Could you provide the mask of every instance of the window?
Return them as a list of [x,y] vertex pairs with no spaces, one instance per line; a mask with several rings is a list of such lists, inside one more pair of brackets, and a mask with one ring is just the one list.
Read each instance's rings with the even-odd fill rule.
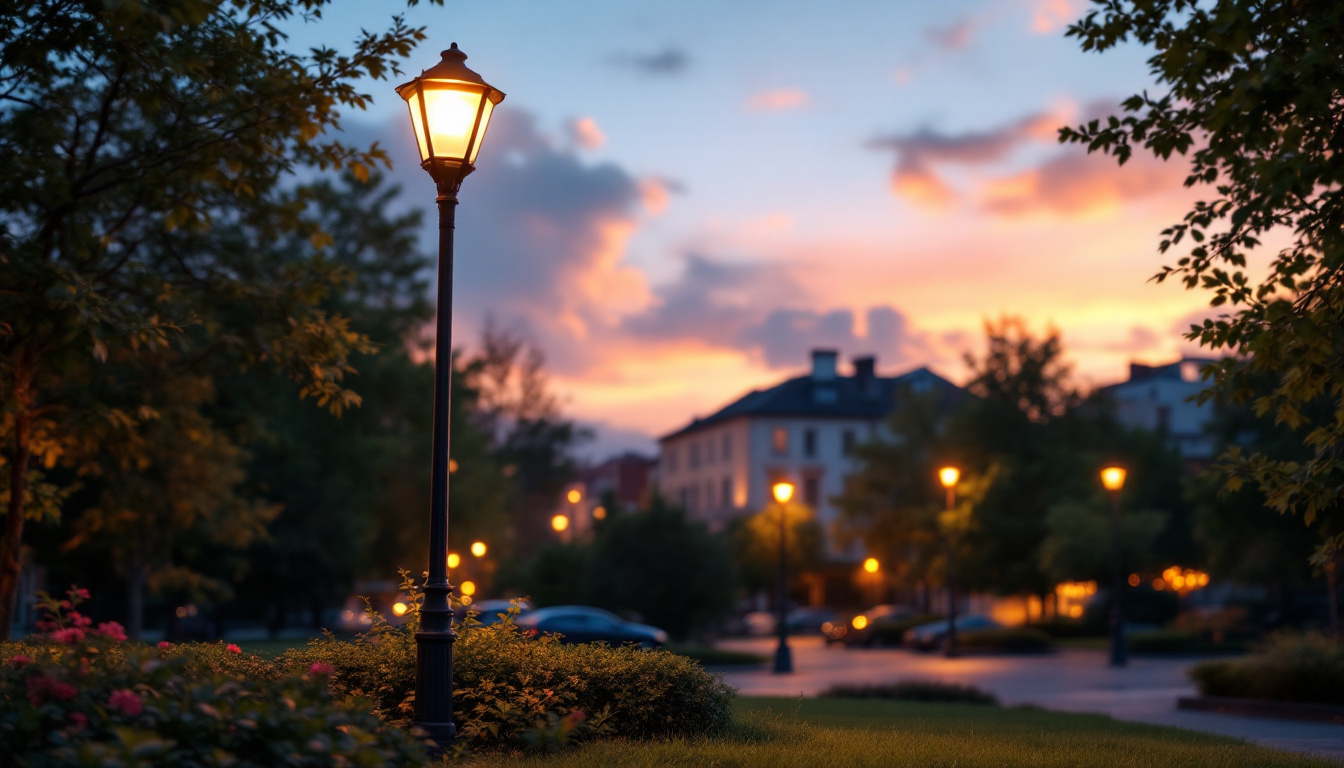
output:
[[804,431],[804,455],[809,458],[815,457],[816,453],[817,434],[815,429],[808,429]]
[[724,433],[722,441],[722,457],[725,462],[731,459],[732,449],[732,437],[731,433]]
[[706,463],[710,465],[714,464],[716,459],[716,442],[712,437],[706,440]]
[[774,454],[778,456],[787,456],[789,449],[789,433],[787,427],[777,427],[773,430],[772,437],[772,449]]
[[819,483],[819,478],[815,476],[804,477],[803,488],[804,503],[815,509],[818,505],[820,500]]
[[843,455],[848,456],[852,455],[855,442],[855,435],[853,430],[847,430],[842,431],[842,451]]
[[699,467],[700,461],[700,444],[697,442],[691,444],[690,449],[689,468],[694,469]]
[[733,498],[733,486],[731,478],[725,477],[722,482],[722,507],[726,509],[731,508],[735,506]]
[[678,468],[678,455],[675,447],[669,447],[666,451],[666,458],[669,472],[675,472]]

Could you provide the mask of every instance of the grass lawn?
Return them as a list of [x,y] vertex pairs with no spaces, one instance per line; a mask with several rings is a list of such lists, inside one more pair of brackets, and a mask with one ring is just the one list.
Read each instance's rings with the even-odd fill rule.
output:
[[1179,766],[1183,768],[1256,766],[1266,768],[1339,766],[1333,762],[1244,744],[1232,739],[1168,728],[1120,722],[1103,716],[1065,714],[1029,709],[1002,709],[976,706],[863,700],[758,698],[740,697],[736,703],[738,723],[728,735],[700,740],[594,743],[553,756],[486,756],[468,762],[475,767],[586,768],[604,766],[667,768],[718,766],[741,768],[886,768],[890,766],[978,768],[1041,766],[1114,768]]

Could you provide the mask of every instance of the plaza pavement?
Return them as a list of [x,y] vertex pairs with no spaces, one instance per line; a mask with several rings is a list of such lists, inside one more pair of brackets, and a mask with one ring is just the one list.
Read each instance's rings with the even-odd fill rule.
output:
[[[1109,714],[1117,719],[1166,725],[1242,738],[1257,744],[1344,760],[1344,725],[1234,716],[1176,710],[1176,697],[1197,693],[1184,673],[1197,659],[1133,657],[1126,669],[1107,667],[1105,651],[1065,649],[1056,654],[1033,656],[966,656],[952,659],[894,648],[848,649],[838,646],[826,648],[819,637],[791,638],[795,672],[789,675],[775,675],[767,668],[729,671],[724,679],[744,696],[814,696],[836,683],[883,683],[907,680],[925,680],[967,684],[996,694],[1004,705],[1034,705],[1053,710]],[[773,638],[722,641],[720,647],[771,656],[775,646]]]

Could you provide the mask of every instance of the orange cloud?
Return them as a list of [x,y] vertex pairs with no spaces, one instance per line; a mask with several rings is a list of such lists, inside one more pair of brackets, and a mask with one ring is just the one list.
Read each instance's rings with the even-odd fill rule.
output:
[[753,111],[762,111],[775,112],[793,110],[803,107],[808,101],[809,97],[804,91],[796,89],[780,89],[760,92],[754,95],[747,101],[747,109]]
[[1121,167],[1109,156],[1084,154],[1081,149],[1073,148],[1035,168],[986,182],[980,194],[980,209],[997,215],[1012,218],[1044,214],[1096,218],[1112,214],[1125,204],[1143,198],[1181,189],[1188,170],[1188,163],[1180,156],[1165,162],[1148,154],[1136,154],[1129,163]]
[[896,171],[892,176],[891,182],[893,194],[924,207],[934,209],[943,209],[951,207],[957,198],[956,193],[932,170],[924,166]]

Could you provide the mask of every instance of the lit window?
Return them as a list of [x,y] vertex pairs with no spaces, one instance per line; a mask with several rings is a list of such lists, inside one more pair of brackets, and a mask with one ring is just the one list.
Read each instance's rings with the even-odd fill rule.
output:
[[773,453],[778,456],[784,456],[788,454],[789,448],[789,433],[787,427],[778,427],[773,430],[772,439],[772,443]]

